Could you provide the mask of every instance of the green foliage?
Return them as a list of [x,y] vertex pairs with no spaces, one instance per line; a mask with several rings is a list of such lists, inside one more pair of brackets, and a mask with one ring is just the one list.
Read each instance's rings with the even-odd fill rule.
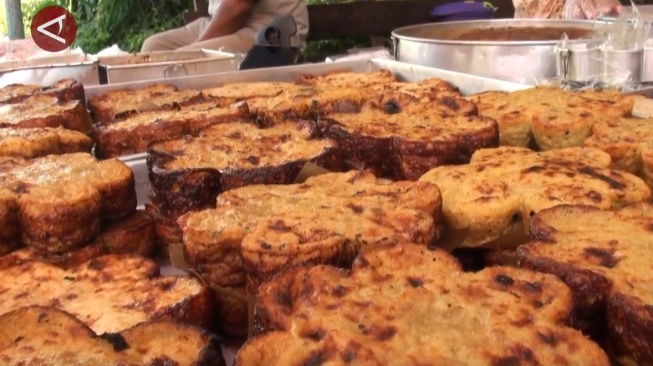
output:
[[25,27],[25,36],[28,37],[31,35],[31,21],[38,11],[47,6],[60,6],[70,10],[70,0],[33,0],[26,2],[22,2],[21,7],[22,9],[23,23]]
[[183,13],[191,9],[193,5],[192,0],[72,0],[72,11],[78,23],[78,35],[74,46],[81,47],[86,53],[95,53],[116,43],[124,51],[135,52],[139,50],[143,41],[152,34],[177,27],[183,25]]

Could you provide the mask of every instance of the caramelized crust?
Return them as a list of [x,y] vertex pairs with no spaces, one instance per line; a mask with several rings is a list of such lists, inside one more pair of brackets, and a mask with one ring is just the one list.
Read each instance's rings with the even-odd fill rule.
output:
[[379,104],[369,104],[359,113],[341,113],[329,115],[329,120],[323,122],[326,135],[336,140],[343,149],[347,158],[362,163],[378,175],[400,180],[404,179],[415,180],[432,168],[443,165],[468,163],[474,151],[483,148],[499,146],[499,128],[492,118],[462,115],[456,100],[466,103],[461,97],[437,97],[424,104],[415,99],[402,103],[397,101],[402,95],[397,96]]
[[[109,123],[115,119],[126,115],[133,112],[138,112],[155,106],[160,107],[164,107],[166,103],[158,105],[155,101],[161,98],[166,98],[171,95],[177,95],[177,88],[171,85],[165,84],[156,84],[140,90],[122,89],[108,92],[103,94],[92,96],[88,101],[88,108],[95,123]],[[183,102],[183,97],[178,101],[169,102],[166,104],[170,105],[175,102]]]
[[16,211],[1,216],[0,227],[8,228],[17,219],[19,223],[21,241],[26,245],[50,252],[59,253],[68,251],[93,241],[100,231],[101,219],[115,220],[130,214],[136,207],[135,183],[133,173],[127,165],[117,160],[98,162],[92,155],[84,153],[75,154],[53,155],[28,161],[12,160],[5,159],[6,169],[0,169],[0,186],[8,191],[5,202],[7,206],[15,205]]
[[36,95],[24,100],[19,104],[8,104],[0,106],[0,128],[38,128],[49,127],[54,128],[61,127],[83,133],[89,133],[92,127],[88,113],[83,103],[77,100],[73,100],[62,103],[55,97],[47,95]]
[[330,170],[342,170],[340,154],[333,141],[326,139],[312,138],[309,126],[300,124],[282,123],[268,129],[262,129],[250,123],[228,123],[213,126],[205,130],[196,138],[181,138],[151,145],[148,151],[148,167],[154,200],[165,215],[176,218],[189,211],[202,209],[214,206],[216,197],[219,193],[232,189],[253,184],[288,184],[293,182],[304,165],[308,162],[312,162]]
[[51,308],[30,306],[0,315],[0,323],[4,324],[0,332],[0,360],[7,365],[72,365],[85,366],[158,365],[225,366],[219,343],[213,336],[195,327],[164,321],[145,322],[117,333],[102,334],[95,332],[71,314]]
[[596,91],[568,92],[555,87],[538,87],[510,93],[502,92],[489,92],[476,95],[468,99],[477,104],[480,114],[496,119],[499,125],[501,145],[524,147],[536,146],[541,150],[550,150],[571,147],[580,147],[591,134],[595,122],[606,117],[622,117],[630,115],[634,102],[632,97],[623,96],[613,91]]
[[139,113],[128,117],[121,121],[106,125],[98,125],[96,129],[97,137],[96,155],[102,158],[110,158],[146,152],[148,145],[158,141],[179,138],[185,135],[194,134],[211,125],[226,122],[233,122],[242,120],[242,112],[232,108],[200,108],[178,111],[154,111]]
[[651,198],[651,190],[642,180],[631,174],[608,169],[611,156],[597,149],[585,148],[571,148],[538,153],[523,148],[511,147],[502,147],[495,149],[485,149],[475,152],[469,165],[439,167],[427,172],[420,180],[436,184],[442,190],[444,215],[449,228],[461,236],[453,243],[442,244],[449,246],[470,246],[493,245],[492,240],[507,246],[506,235],[515,232],[520,235],[515,244],[522,244],[527,238],[522,234],[527,234],[530,218],[539,211],[560,204],[586,204],[605,210],[616,209],[629,203],[646,201]]
[[44,95],[57,98],[62,104],[71,101],[76,101],[85,102],[85,95],[83,85],[77,81],[72,79],[63,79],[47,87],[42,87],[35,85],[29,85],[13,84],[0,88],[0,104],[15,104],[20,103],[32,96],[37,95]]
[[63,269],[54,265],[36,261],[26,262],[0,269],[1,277],[13,279],[0,284],[0,308],[4,313],[28,306],[47,306],[68,312],[76,317],[98,334],[119,332],[149,320],[166,320],[184,322],[195,325],[208,327],[212,326],[211,297],[207,289],[197,280],[187,277],[159,277],[159,267],[151,260],[134,256],[106,255],[91,260],[71,269]]
[[591,137],[585,140],[585,146],[598,148],[610,154],[612,161],[612,168],[625,171],[641,176],[648,183],[650,187],[653,187],[653,119],[619,118],[612,118],[603,120],[594,125],[593,134]]
[[255,312],[257,331],[263,334],[250,340],[237,354],[235,366],[296,366],[314,364],[357,365],[610,365],[608,358],[600,348],[577,331],[565,326],[572,308],[571,292],[562,282],[553,276],[507,267],[494,267],[475,273],[463,273],[454,258],[442,251],[432,251],[414,244],[403,245],[366,252],[358,258],[351,271],[322,266],[294,269],[282,274],[260,287]]
[[155,246],[155,227],[153,218],[144,211],[136,211],[131,215],[118,221],[114,222],[103,228],[99,236],[91,243],[78,249],[61,254],[46,252],[29,247],[16,250],[7,255],[0,256],[0,269],[23,263],[35,261],[48,263],[64,269],[70,269],[103,255],[108,254],[133,254],[148,257],[152,256]]
[[272,276],[285,268],[299,265],[327,263],[349,264],[359,249],[407,240],[429,245],[440,237],[440,195],[436,186],[425,182],[380,183],[370,172],[351,172],[326,174],[310,178],[304,184],[284,185],[253,185],[228,191],[218,196],[216,208],[187,214],[178,220],[183,233],[184,254],[188,263],[209,285],[230,286],[242,284],[247,274],[251,291],[255,291],[258,283]]
[[578,313],[599,312],[607,322],[611,343],[618,355],[619,363],[623,365],[644,365],[653,364],[653,291],[653,274],[650,270],[653,245],[653,206],[648,202],[628,206],[613,212],[600,210],[594,207],[562,205],[542,211],[535,216],[531,223],[531,242],[517,249],[518,264],[522,267],[556,275],[561,278],[572,288]]
[[31,159],[53,154],[61,154],[81,152],[91,153],[93,146],[93,142],[89,137],[82,133],[58,128],[31,128],[19,129],[5,128],[0,130],[0,157],[14,157],[18,158]]

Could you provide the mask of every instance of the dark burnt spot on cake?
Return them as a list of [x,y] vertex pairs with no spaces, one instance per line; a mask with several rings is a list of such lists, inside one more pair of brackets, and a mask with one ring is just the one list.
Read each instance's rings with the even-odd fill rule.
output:
[[333,289],[332,294],[337,297],[343,297],[348,293],[348,289],[344,286],[340,285],[338,285]]
[[409,276],[408,278],[407,276],[407,281],[410,286],[414,288],[417,288],[423,286],[424,282],[423,278],[413,276]]
[[298,365],[305,366],[320,366],[327,362],[331,360],[333,356],[333,352],[327,349],[322,349],[320,350],[311,351],[308,356],[304,361],[299,363]]
[[393,114],[397,114],[401,112],[401,108],[399,104],[396,100],[390,100],[385,103],[384,102],[383,108],[384,112],[391,115]]
[[373,325],[369,327],[366,327],[361,324],[359,328],[363,334],[368,336],[378,341],[386,341],[392,338],[398,333],[398,329],[394,326],[385,326]]
[[542,291],[542,284],[538,282],[532,282],[524,281],[521,286],[524,291],[524,292],[531,293],[541,293]]
[[534,174],[540,173],[546,169],[545,167],[537,165],[533,165],[535,166],[532,166],[522,170],[521,173],[525,175],[526,174],[527,174],[536,173]]
[[558,343],[559,340],[556,335],[552,332],[542,332],[538,331],[537,334],[538,338],[544,343],[550,346],[555,347]]
[[91,270],[101,271],[102,270],[106,267],[106,264],[102,261],[98,259],[95,259],[88,262],[87,268]]
[[320,341],[326,336],[327,332],[325,329],[319,328],[311,328],[307,329],[301,330],[300,337],[310,339],[314,341]]
[[602,197],[600,193],[593,190],[591,190],[586,193],[586,197],[587,197],[593,202],[597,204],[601,202],[602,201]]
[[260,244],[260,248],[264,250],[269,250],[273,247],[269,244],[264,242]]
[[270,229],[275,231],[284,232],[289,232],[293,229],[282,220],[274,220],[269,226]]
[[357,357],[357,355],[361,348],[362,346],[357,342],[352,341],[348,342],[343,354],[342,358],[345,363],[349,364],[353,362]]
[[292,299],[289,293],[284,291],[276,291],[274,294],[274,300],[277,304],[282,306],[284,307],[291,308],[292,306]]
[[499,274],[494,277],[495,282],[496,282],[501,285],[506,286],[512,286],[514,283],[514,279],[507,275],[503,274]]
[[258,166],[260,163],[260,157],[256,156],[248,156],[246,159],[248,162],[255,166]]
[[362,206],[358,205],[356,205],[351,203],[347,205],[353,212],[359,214],[364,212],[364,208]]
[[493,366],[520,366],[520,361],[518,357],[514,356],[508,356],[506,357],[502,357],[494,360],[492,363]]
[[623,190],[626,189],[626,185],[623,183],[616,180],[612,177],[607,176],[599,172],[592,167],[588,166],[583,166],[578,170],[583,174],[587,175],[593,178],[597,179],[606,183],[613,189]]
[[114,351],[119,352],[123,351],[129,348],[130,346],[126,340],[121,334],[117,333],[104,333],[98,337],[110,343],[113,347]]
[[614,268],[619,263],[620,259],[615,256],[615,250],[611,249],[597,248],[590,247],[584,249],[584,253],[587,258],[595,262],[601,266],[608,268]]

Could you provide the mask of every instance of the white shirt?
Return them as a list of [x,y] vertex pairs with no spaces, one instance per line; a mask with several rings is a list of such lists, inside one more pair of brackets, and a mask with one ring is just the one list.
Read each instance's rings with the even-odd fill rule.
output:
[[[306,44],[306,39],[308,32],[308,13],[306,0],[259,0],[250,18],[244,28],[238,31],[240,33],[250,33],[253,38],[258,30],[267,25],[276,18],[283,15],[290,14],[294,17],[297,27],[297,34],[293,37],[292,42],[293,46],[298,46],[303,49]],[[222,0],[209,0],[208,12],[211,16],[215,16]]]

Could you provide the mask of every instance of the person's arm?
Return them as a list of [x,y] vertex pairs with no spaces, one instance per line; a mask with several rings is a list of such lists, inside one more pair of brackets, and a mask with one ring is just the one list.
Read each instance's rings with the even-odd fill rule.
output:
[[206,29],[195,42],[199,42],[228,35],[232,34],[244,27],[252,12],[258,0],[222,0],[216,13],[212,18]]

